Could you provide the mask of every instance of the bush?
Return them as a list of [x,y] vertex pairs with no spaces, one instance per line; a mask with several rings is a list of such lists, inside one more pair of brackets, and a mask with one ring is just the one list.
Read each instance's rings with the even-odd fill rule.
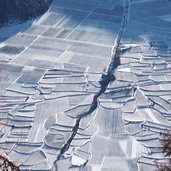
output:
[[0,155],[0,170],[3,171],[19,171],[19,167],[17,166],[4,155]]
[[160,142],[162,146],[162,150],[164,157],[168,157],[167,163],[157,163],[157,170],[155,171],[171,171],[171,133],[168,131],[164,132],[166,133],[162,133]]

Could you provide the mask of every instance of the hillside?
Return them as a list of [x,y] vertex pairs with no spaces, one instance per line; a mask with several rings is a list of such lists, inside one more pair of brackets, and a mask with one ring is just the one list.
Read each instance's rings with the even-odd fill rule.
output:
[[[7,160],[11,161],[10,166],[21,171],[105,171],[171,171],[171,152],[167,150],[171,148],[171,60],[171,2],[167,0],[54,0],[47,12],[33,20],[20,24],[10,25],[0,28],[0,150],[0,163]],[[36,8],[31,8],[34,1],[30,0],[28,4],[17,1],[17,6],[28,18],[35,15],[33,11],[37,12]],[[1,165],[0,170],[5,170]],[[170,168],[165,169],[164,165]]]
[[24,21],[30,18],[32,18],[40,15],[45,12],[48,8],[52,1],[53,0],[1,0],[0,3],[0,25],[2,25],[6,23],[12,23],[15,21]]

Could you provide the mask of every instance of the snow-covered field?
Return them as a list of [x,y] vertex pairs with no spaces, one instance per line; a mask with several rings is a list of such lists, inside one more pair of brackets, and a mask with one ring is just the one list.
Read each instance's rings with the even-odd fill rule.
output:
[[5,154],[19,166],[21,170],[47,171],[51,170],[66,171],[136,171],[147,170],[154,171],[156,160],[164,162],[160,141],[160,133],[166,130],[171,130],[171,32],[171,2],[166,0],[62,0],[53,0],[51,9],[36,20],[18,25],[0,28],[0,135],[0,154]]

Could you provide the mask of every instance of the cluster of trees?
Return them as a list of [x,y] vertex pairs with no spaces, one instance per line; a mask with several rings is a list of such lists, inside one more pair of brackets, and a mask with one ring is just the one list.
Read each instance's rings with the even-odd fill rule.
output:
[[29,19],[37,16],[40,15],[45,12],[48,8],[52,1],[53,0],[0,0],[0,25],[2,25],[10,21],[11,22],[14,20],[19,20],[21,21]]
[[[4,24],[8,19],[9,10],[11,9],[7,8],[9,3],[9,1],[7,0],[1,0],[0,3],[0,24]],[[11,5],[12,7],[12,4]]]

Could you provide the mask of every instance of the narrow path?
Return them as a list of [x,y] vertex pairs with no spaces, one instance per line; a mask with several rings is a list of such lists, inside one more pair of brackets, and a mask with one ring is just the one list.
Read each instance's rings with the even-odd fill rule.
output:
[[62,157],[65,152],[69,149],[70,145],[75,137],[78,131],[80,124],[81,119],[95,111],[98,105],[98,98],[105,92],[107,87],[108,87],[109,83],[115,80],[115,77],[113,76],[113,72],[120,64],[120,60],[119,47],[123,34],[125,28],[127,24],[129,15],[129,11],[130,7],[129,0],[123,0],[124,6],[124,10],[122,23],[118,34],[114,45],[112,49],[111,56],[111,61],[107,67],[106,72],[102,73],[101,78],[100,82],[99,80],[100,85],[100,89],[98,93],[94,95],[94,97],[90,108],[87,112],[80,114],[79,118],[77,118],[75,125],[72,131],[73,133],[65,144],[61,149],[59,155],[58,155],[56,160],[54,163],[54,169],[57,171],[58,171],[57,164],[57,163]]

